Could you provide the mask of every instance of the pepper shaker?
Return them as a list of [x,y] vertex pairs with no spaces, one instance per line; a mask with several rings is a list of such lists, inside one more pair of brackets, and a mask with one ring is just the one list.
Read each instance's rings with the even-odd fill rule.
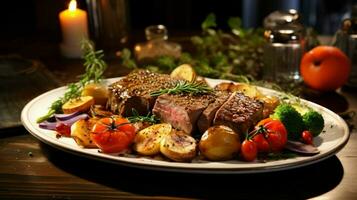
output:
[[349,78],[346,84],[344,85],[351,87],[357,87],[357,5],[355,5],[352,10],[351,17],[342,21],[342,23],[341,27],[337,32],[335,36],[335,43],[334,45],[339,48],[350,58],[351,64],[351,70]]

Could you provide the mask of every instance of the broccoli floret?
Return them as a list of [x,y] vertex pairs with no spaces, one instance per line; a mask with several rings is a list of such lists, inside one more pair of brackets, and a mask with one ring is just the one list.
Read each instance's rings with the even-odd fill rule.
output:
[[309,111],[303,115],[303,121],[306,129],[310,131],[314,137],[318,136],[320,134],[324,127],[324,120],[321,114],[313,110],[311,110]]
[[304,125],[302,117],[300,113],[296,111],[296,109],[292,106],[288,104],[281,104],[275,109],[274,114],[270,117],[280,120],[284,125],[288,133],[288,138],[291,140],[298,140],[300,137],[304,129]]

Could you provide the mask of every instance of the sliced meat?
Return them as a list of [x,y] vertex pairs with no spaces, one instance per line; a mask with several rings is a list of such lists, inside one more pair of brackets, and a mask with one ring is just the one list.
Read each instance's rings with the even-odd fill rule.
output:
[[197,122],[198,130],[201,132],[199,133],[204,133],[212,124],[214,118],[217,111],[227,100],[230,97],[231,93],[226,91],[217,91],[215,94],[216,97],[214,102],[209,105],[202,113],[199,118]]
[[203,111],[208,105],[214,101],[215,96],[210,94],[200,95],[171,95],[165,94],[158,97],[155,104],[152,112],[164,122],[169,123],[175,128],[183,131],[190,135],[197,128],[196,124],[199,117]]
[[125,116],[130,116],[132,113],[132,108],[136,109],[139,114],[145,115],[150,112],[154,105],[156,97],[151,97],[150,93],[157,90],[173,87],[176,84],[177,80],[173,80],[169,75],[163,74],[154,73],[147,70],[136,70],[131,73],[122,79],[114,83],[109,86],[109,96],[108,103],[107,107],[113,112],[120,115]]
[[263,113],[263,104],[259,101],[251,98],[239,92],[234,92],[229,98],[217,111],[213,123],[215,125],[225,125],[231,128],[240,134],[244,134],[254,125],[260,120],[262,119]]

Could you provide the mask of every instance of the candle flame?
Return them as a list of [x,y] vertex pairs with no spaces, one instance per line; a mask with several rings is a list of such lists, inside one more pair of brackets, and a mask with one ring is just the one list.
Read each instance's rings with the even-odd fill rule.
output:
[[70,11],[75,11],[77,7],[77,3],[76,0],[71,0],[69,4],[69,7],[68,7]]

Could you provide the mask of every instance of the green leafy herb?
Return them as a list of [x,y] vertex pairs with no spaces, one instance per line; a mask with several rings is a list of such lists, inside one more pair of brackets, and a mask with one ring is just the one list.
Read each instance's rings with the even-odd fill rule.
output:
[[91,41],[87,40],[82,40],[81,46],[83,53],[83,57],[85,61],[84,63],[85,69],[85,73],[80,76],[80,80],[76,83],[70,83],[67,87],[67,89],[63,97],[61,97],[57,100],[52,103],[46,115],[42,116],[37,119],[37,123],[42,122],[50,118],[53,114],[58,113],[62,113],[62,105],[71,99],[79,97],[85,85],[92,82],[98,83],[103,77],[103,73],[107,67],[107,65],[103,59],[104,55],[102,50],[95,51],[94,46]]
[[164,94],[179,94],[183,93],[200,94],[209,93],[213,91],[213,89],[201,82],[194,82],[182,81],[178,81],[178,83],[172,88],[165,89],[161,89],[157,91],[150,93],[151,96],[158,96]]
[[156,116],[150,113],[149,113],[145,116],[138,115],[140,114],[133,108],[132,111],[132,116],[128,117],[128,119],[131,123],[140,122],[147,122],[151,124],[155,124],[159,122],[159,119],[156,118]]

